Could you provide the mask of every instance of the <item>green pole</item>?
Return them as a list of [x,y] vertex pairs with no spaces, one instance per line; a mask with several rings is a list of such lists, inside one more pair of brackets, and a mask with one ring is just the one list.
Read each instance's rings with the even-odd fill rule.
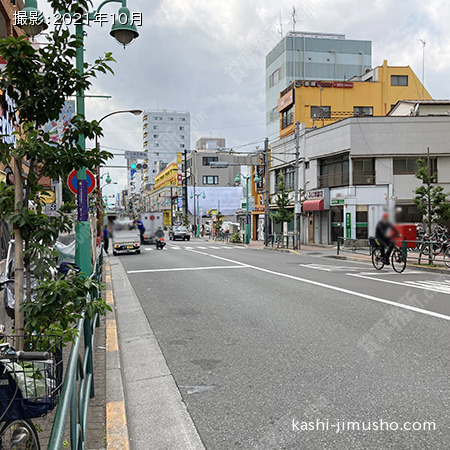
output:
[[197,215],[196,222],[197,220],[196,233],[196,237],[198,238],[200,233],[199,232],[200,219],[199,204],[199,198],[200,194],[197,194]]
[[[78,189],[78,221],[76,227],[76,254],[75,259],[82,272],[90,277],[92,269],[91,262],[91,241],[89,219],[87,185],[86,168],[82,168],[77,171]],[[84,28],[83,23],[76,24],[76,35],[82,45],[76,51],[76,67],[80,74],[84,74]],[[76,95],[77,114],[85,117],[85,109],[84,90],[80,90]],[[85,135],[79,136],[79,145],[84,151],[86,148]]]
[[250,241],[249,232],[249,188],[248,190],[249,185],[249,181],[250,177],[247,177],[246,180],[246,220],[245,239],[247,245],[248,245]]

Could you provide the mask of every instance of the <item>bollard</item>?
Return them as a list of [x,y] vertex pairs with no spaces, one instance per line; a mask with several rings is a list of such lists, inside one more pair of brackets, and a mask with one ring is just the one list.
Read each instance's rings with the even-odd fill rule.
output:
[[337,244],[337,255],[340,255],[340,237],[338,237]]

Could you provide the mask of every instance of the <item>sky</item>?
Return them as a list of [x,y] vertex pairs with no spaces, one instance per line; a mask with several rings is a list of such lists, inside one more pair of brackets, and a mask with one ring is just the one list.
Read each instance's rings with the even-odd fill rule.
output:
[[[86,61],[89,62],[111,50],[117,62],[112,65],[115,75],[101,75],[94,81],[90,95],[111,95],[110,99],[91,98],[86,100],[86,112],[88,119],[98,119],[112,111],[126,109],[161,109],[190,111],[192,128],[191,145],[201,136],[226,137],[228,147],[250,152],[262,144],[265,136],[265,56],[280,40],[280,17],[284,34],[292,29],[292,6],[296,8],[296,31],[343,33],[350,39],[372,40],[372,66],[380,66],[385,58],[392,65],[409,65],[422,78],[422,39],[426,41],[425,85],[433,98],[450,99],[450,85],[447,81],[450,68],[450,29],[447,25],[450,19],[450,2],[443,0],[428,2],[416,0],[372,0],[366,3],[359,0],[277,0],[138,0],[128,0],[128,7],[132,12],[142,13],[142,26],[138,27],[139,38],[124,50],[109,35],[112,17],[103,25],[94,23],[86,32]],[[102,147],[120,155],[125,150],[142,150],[142,118],[129,115],[121,115],[104,121],[104,136],[101,140]],[[112,194],[126,188],[126,174],[124,170],[109,168],[111,178],[119,184],[109,186],[104,194]],[[52,17],[47,1],[38,0],[40,9],[44,11],[46,17]],[[111,3],[102,10],[109,15],[118,11],[119,3]],[[117,155],[111,165],[125,165],[125,160]],[[94,0],[95,8],[101,2]]]

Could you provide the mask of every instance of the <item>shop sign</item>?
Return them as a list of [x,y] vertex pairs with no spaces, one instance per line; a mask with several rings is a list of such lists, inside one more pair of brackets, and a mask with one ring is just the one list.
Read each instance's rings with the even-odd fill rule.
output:
[[308,191],[306,196],[307,198],[307,200],[320,200],[325,198],[325,191],[323,190],[315,190],[313,191]]
[[351,213],[349,212],[347,213],[346,214],[346,237],[347,239],[351,239]]
[[294,90],[290,90],[290,91],[279,99],[278,104],[278,111],[280,112],[288,107],[294,103]]
[[337,206],[344,205],[345,201],[345,199],[333,199],[330,201],[330,205],[333,206]]

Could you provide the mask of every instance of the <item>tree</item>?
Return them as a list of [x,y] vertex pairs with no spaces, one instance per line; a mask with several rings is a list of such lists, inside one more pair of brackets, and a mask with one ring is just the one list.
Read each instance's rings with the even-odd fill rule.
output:
[[[428,236],[432,235],[433,224],[441,225],[450,218],[450,205],[447,199],[449,194],[444,193],[443,187],[436,185],[437,181],[437,172],[431,172],[431,162],[428,148],[428,156],[426,160],[422,158],[417,160],[418,171],[415,176],[422,181],[422,185],[415,190],[415,194],[414,203],[422,215],[424,224],[427,230]],[[430,264],[432,260],[432,244],[430,244],[428,249]]]
[[222,226],[224,218],[224,214],[223,216],[222,213],[218,211],[214,222],[213,227],[215,231],[214,234],[217,236]]
[[[55,255],[51,248],[60,233],[72,228],[72,220],[67,213],[70,206],[61,209],[57,217],[49,217],[43,213],[43,205],[38,199],[46,195],[45,188],[38,182],[45,177],[52,179],[65,178],[71,170],[83,167],[94,169],[105,162],[112,155],[96,148],[85,151],[79,144],[80,135],[89,140],[102,135],[100,126],[96,121],[88,122],[84,116],[76,115],[64,132],[61,141],[57,143],[52,142],[48,133],[43,132],[43,127],[48,121],[57,119],[67,98],[91,87],[91,79],[99,73],[112,72],[108,64],[114,61],[110,53],[96,60],[93,65],[86,64],[84,74],[79,74],[73,63],[77,50],[82,45],[80,40],[61,25],[47,36],[47,44],[38,49],[24,36],[17,38],[9,37],[0,41],[0,53],[7,62],[1,73],[0,87],[4,95],[9,97],[13,110],[11,116],[15,121],[14,139],[3,138],[0,144],[0,162],[7,165],[13,162],[15,177],[14,187],[7,187],[4,183],[0,183],[0,210],[2,218],[9,221],[14,230],[15,246],[15,333],[21,335],[24,331],[49,332],[53,329],[62,333],[71,325],[60,319],[42,302],[41,314],[56,318],[52,327],[31,321],[26,322],[23,305],[24,268],[26,282],[26,300],[31,303],[31,275],[35,276],[50,292],[53,286],[57,295],[59,280],[51,280],[50,268],[55,265]],[[61,10],[75,12],[77,8],[88,6],[89,1],[50,0],[54,13]],[[76,287],[77,295],[84,289],[87,295],[90,283],[81,283],[75,276],[66,281]],[[90,310],[105,309],[101,299],[94,300]]]
[[290,202],[289,195],[284,182],[284,177],[281,173],[278,178],[277,195],[275,202],[276,202],[278,209],[274,212],[270,214],[275,223],[282,223],[284,228],[284,223],[288,223],[292,221],[294,217],[294,211],[287,208]]

